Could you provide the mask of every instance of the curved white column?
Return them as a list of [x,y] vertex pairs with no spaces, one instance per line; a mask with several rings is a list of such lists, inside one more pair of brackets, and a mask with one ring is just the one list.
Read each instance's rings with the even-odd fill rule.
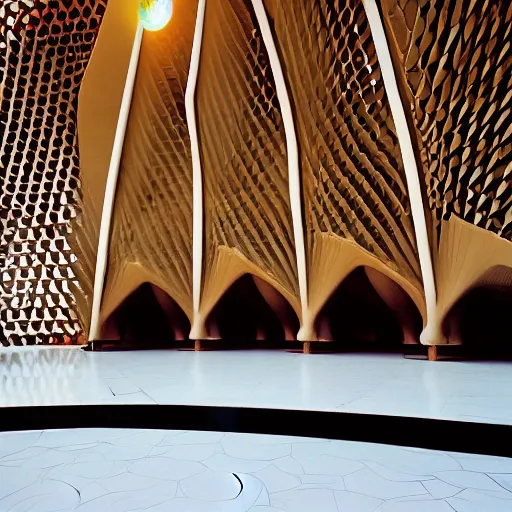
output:
[[203,255],[204,226],[203,217],[203,189],[202,170],[197,127],[195,104],[195,95],[199,70],[206,5],[206,0],[199,0],[198,4],[196,22],[185,99],[186,114],[191,146],[193,178],[193,231],[192,264],[193,318],[190,339],[201,339],[205,337],[204,324],[199,314],[201,294]]
[[437,300],[433,267],[424,206],[420,183],[419,174],[404,108],[400,95],[382,20],[375,0],[362,0],[367,15],[385,87],[396,129],[405,171],[420,263],[426,302],[427,322],[420,338],[421,342],[427,345],[438,344],[443,340],[437,316]]
[[313,341],[312,338],[316,338],[313,331],[312,319],[310,318],[308,304],[308,289],[306,256],[302,214],[302,204],[300,172],[298,146],[292,110],[281,64],[275,44],[266,12],[262,0],[251,0],[266,48],[275,82],[277,96],[280,104],[287,145],[289,192],[294,236],[302,317],[301,328],[298,334],[298,341]]
[[143,34],[142,23],[138,23],[128,69],[113,146],[106,184],[101,221],[94,282],[92,312],[89,334],[89,341],[98,340],[101,334],[100,315],[106,271],[107,267],[111,225],[113,211],[120,164],[135,82]]

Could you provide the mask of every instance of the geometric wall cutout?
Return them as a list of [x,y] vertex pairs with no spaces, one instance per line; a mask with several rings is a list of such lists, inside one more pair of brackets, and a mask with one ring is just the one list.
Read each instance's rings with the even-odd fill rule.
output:
[[[320,339],[327,341],[337,340],[343,343],[364,341],[375,345],[377,348],[405,343],[416,343],[422,328],[422,319],[417,309],[409,296],[392,281],[379,272],[372,269],[359,267],[350,273],[339,285],[323,306],[316,318],[315,329]],[[378,293],[385,291],[384,299]],[[390,303],[394,308],[390,309],[386,302]]]
[[432,238],[438,296],[438,318],[440,323],[458,299],[492,267],[498,265],[512,266],[512,61],[512,7],[507,0],[487,1],[461,0],[449,3],[438,1],[429,2],[385,0],[382,7],[384,20],[402,91],[421,165],[420,172],[433,221]]
[[482,340],[492,341],[493,345],[510,344],[510,324],[509,315],[512,305],[512,266],[495,266],[486,272],[478,279],[471,286],[446,314],[443,324],[443,331],[452,344],[478,345]]
[[0,271],[2,276],[0,294],[0,319],[5,343],[23,344],[44,343],[76,343],[81,333],[74,293],[78,285],[73,267],[76,257],[69,244],[74,220],[80,213],[80,180],[77,132],[77,106],[79,89],[106,9],[106,0],[87,0],[81,4],[22,0],[5,0],[0,9],[0,88],[1,94],[0,115],[0,205]]
[[103,323],[100,335],[102,340],[120,340],[124,342],[142,344],[148,343],[152,346],[159,344],[165,347],[174,340],[182,340],[188,337],[190,329],[190,323],[186,316],[173,299],[159,288],[148,283],[144,283],[123,300],[117,308]]
[[210,313],[206,321],[206,329],[212,337],[218,337],[224,340],[233,341],[243,346],[243,342],[258,341],[266,341],[273,343],[286,340],[291,341],[295,340],[299,327],[298,319],[295,313],[284,297],[264,281],[249,274],[245,274],[234,282],[225,292]]

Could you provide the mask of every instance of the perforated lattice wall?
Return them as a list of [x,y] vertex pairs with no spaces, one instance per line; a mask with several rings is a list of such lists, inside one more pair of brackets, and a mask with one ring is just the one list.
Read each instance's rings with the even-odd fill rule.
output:
[[508,0],[435,0],[431,1],[407,0],[385,0],[382,5],[392,49],[397,57],[399,76],[403,82],[407,104],[415,130],[430,207],[437,222],[449,219],[452,214],[470,223],[495,233],[508,240],[512,239],[512,3]]
[[94,45],[108,0],[5,0],[0,8],[0,88],[2,101],[0,107],[0,216],[1,220],[0,269],[2,274],[0,296],[0,320],[4,343],[29,344],[40,342],[76,343],[81,331],[76,312],[72,288],[77,285],[73,269],[76,259],[68,243],[72,222],[80,209],[80,183],[77,138],[77,100],[82,79]]

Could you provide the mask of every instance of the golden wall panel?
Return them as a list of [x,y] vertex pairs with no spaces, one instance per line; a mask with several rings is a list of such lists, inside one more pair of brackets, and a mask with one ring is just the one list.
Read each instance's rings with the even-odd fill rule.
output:
[[150,282],[168,294],[192,321],[192,169],[190,143],[185,110],[185,94],[196,18],[197,0],[176,0],[173,4],[173,16],[169,24],[160,32],[144,32],[137,75],[122,158],[114,212],[110,245],[106,288],[102,308],[102,320],[106,319],[128,295],[145,282]]
[[61,2],[17,0],[6,0],[1,3],[0,18],[0,141],[0,217],[1,221],[0,268],[2,279],[0,294],[0,322],[4,343],[27,344],[42,342],[77,342],[81,331],[73,289],[77,283],[73,267],[77,258],[70,246],[73,220],[80,214],[80,170],[77,137],[77,109],[78,95],[86,67],[93,49],[106,6],[106,0],[92,0]]
[[249,273],[267,282],[282,294],[300,317],[300,305],[288,184],[287,161],[284,130],[273,78],[264,44],[250,2],[242,0],[208,0],[206,8],[205,24],[196,99],[204,185],[205,220],[205,237],[201,313],[202,321],[233,282],[244,274]]
[[433,237],[439,310],[441,320],[456,300],[494,266],[512,266],[512,121],[512,4],[507,0],[435,0],[426,2],[417,0],[383,0],[383,12],[386,29],[404,99],[414,133],[428,202],[434,221]]
[[343,279],[359,265],[374,268],[400,285],[424,314],[423,293],[405,176],[397,137],[366,15],[361,0],[291,0],[286,2],[265,0],[266,7],[273,24],[274,33],[294,107],[302,175],[308,271],[310,322],[314,320],[327,299]]
[[75,292],[79,316],[85,335],[88,335],[92,305],[93,287],[101,217],[106,183],[124,88],[137,25],[139,0],[108,0],[108,6],[91,60],[85,75],[79,97],[78,120],[81,186],[82,195],[81,214],[77,219],[70,244],[79,259],[74,268],[81,288]]

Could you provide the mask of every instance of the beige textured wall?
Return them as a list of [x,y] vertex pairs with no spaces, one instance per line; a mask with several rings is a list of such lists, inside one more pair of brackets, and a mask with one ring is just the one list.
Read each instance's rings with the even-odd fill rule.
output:
[[337,286],[357,267],[363,266],[375,269],[400,285],[394,289],[397,294],[402,287],[424,315],[424,303],[422,285],[404,170],[398,141],[372,37],[362,2],[358,0],[347,2],[330,2],[323,0],[292,0],[285,2],[266,0],[291,97],[297,130],[303,187],[310,316],[314,319]]
[[75,267],[82,290],[76,294],[82,324],[87,334],[89,326],[92,303],[92,295],[100,222],[106,181],[124,86],[138,20],[138,0],[109,0],[107,9],[95,49],[85,76],[79,99],[78,124],[79,134],[80,166],[83,199],[82,212],[72,245],[78,257],[78,263]]
[[[204,36],[196,98],[203,173],[205,214],[204,276],[202,286],[201,313],[204,320],[221,297],[235,280],[247,273],[258,277],[277,290],[300,316],[300,306],[289,193],[287,159],[284,131],[279,104],[265,46],[249,2],[241,0],[209,0],[206,7]],[[280,298],[278,293],[270,303],[277,305]]]
[[[147,281],[165,291],[161,298],[169,309],[171,324],[176,317],[172,310],[172,301],[176,302],[192,321],[192,167],[189,134],[185,111],[185,97],[197,8],[197,0],[175,0],[173,7],[173,18],[162,31],[144,33],[120,170],[112,227],[106,288],[102,309],[102,320],[106,319],[130,293]],[[165,299],[165,293],[169,295],[170,300]]]

